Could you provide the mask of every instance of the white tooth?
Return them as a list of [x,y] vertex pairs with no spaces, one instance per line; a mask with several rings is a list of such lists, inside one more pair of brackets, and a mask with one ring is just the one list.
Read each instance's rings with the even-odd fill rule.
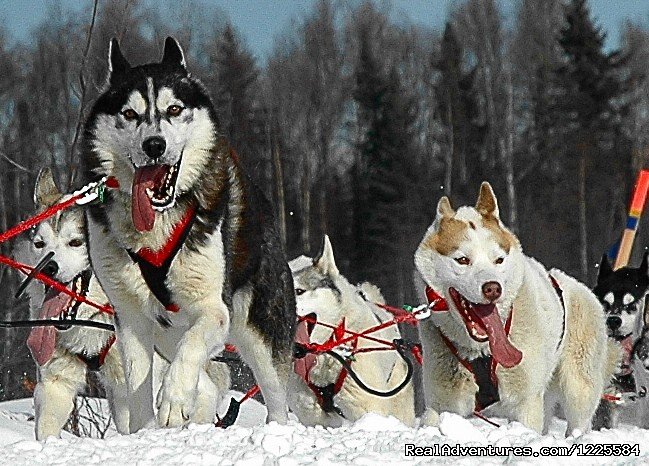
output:
[[147,196],[152,199],[154,198],[154,193],[152,189],[148,188],[147,187],[145,191],[147,195]]

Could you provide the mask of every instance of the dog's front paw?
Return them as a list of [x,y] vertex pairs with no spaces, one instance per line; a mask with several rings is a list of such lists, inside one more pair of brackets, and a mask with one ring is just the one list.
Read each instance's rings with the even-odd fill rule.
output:
[[431,408],[427,408],[422,415],[421,420],[421,426],[430,426],[435,427],[439,426],[439,415],[437,411]]
[[194,403],[196,396],[196,384],[187,383],[190,382],[174,376],[173,368],[171,368],[164,379],[162,386],[157,397],[157,412],[158,424],[162,427],[179,427],[187,424],[194,411]]

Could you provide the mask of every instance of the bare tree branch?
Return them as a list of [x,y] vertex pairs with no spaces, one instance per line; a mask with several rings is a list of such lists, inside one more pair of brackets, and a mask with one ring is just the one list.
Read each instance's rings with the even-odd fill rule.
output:
[[75,158],[77,155],[77,147],[83,123],[83,118],[85,113],[86,99],[86,85],[85,78],[86,64],[90,49],[96,18],[98,6],[98,0],[94,0],[93,5],[92,17],[87,37],[84,53],[83,53],[81,66],[79,72],[80,98],[79,110],[75,132],[70,153],[70,165],[72,169],[68,183],[68,188],[71,188],[78,168],[78,163],[76,163]]
[[36,174],[36,172],[27,168],[24,166],[15,161],[2,151],[0,151],[0,157],[1,157],[6,161],[15,167],[27,173],[34,174]]

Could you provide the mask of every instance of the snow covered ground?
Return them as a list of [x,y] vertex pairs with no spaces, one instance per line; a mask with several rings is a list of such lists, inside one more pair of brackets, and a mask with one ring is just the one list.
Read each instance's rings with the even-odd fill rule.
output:
[[[294,421],[285,426],[274,424],[264,425],[265,411],[264,406],[253,400],[244,403],[237,425],[224,430],[213,426],[191,425],[185,429],[147,430],[126,437],[111,432],[105,440],[75,437],[65,432],[62,439],[51,438],[44,442],[33,441],[33,404],[31,399],[0,403],[0,463],[15,465],[31,464],[118,465],[130,464],[147,465],[188,464],[251,465],[277,465],[284,466],[315,463],[323,465],[430,464],[571,464],[649,464],[649,431],[627,426],[611,431],[587,433],[576,438],[562,438],[566,423],[555,418],[550,435],[540,436],[518,423],[509,423],[501,419],[493,419],[502,424],[498,429],[477,418],[467,420],[448,413],[442,414],[440,428],[409,429],[395,419],[368,415],[352,425],[336,429],[307,428]],[[424,447],[440,444],[471,446],[527,446],[536,451],[549,446],[569,447],[575,443],[586,444],[636,443],[640,445],[640,456],[620,457],[566,457],[562,458],[506,457],[479,458],[473,457],[406,457],[404,453],[406,443]]]

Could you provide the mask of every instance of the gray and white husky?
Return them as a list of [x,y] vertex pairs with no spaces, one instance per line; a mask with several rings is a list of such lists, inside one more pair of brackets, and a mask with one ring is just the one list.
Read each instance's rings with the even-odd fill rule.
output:
[[[539,432],[546,431],[557,403],[561,406],[568,422],[567,436],[575,429],[586,431],[619,357],[619,347],[607,339],[603,313],[596,297],[585,285],[557,270],[548,271],[537,261],[523,253],[519,240],[500,220],[496,197],[489,183],[483,183],[475,207],[463,206],[454,211],[447,197],[440,198],[435,219],[415,253],[416,266],[426,284],[448,303],[449,310],[432,312],[432,316],[419,325],[424,355],[423,380],[426,408],[423,423],[437,424],[439,411],[450,411],[469,416],[482,394],[489,394],[485,384],[475,383],[497,377],[498,384],[489,401],[500,399],[499,408],[509,417]],[[492,359],[485,367],[484,357]]]
[[[128,420],[120,406],[125,406],[127,396],[124,375],[119,354],[115,345],[113,332],[103,330],[72,326],[66,330],[49,327],[35,327],[31,332],[27,341],[38,367],[38,382],[34,391],[35,413],[35,433],[38,441],[50,436],[59,436],[72,411],[75,397],[85,387],[87,370],[99,370],[100,378],[105,388],[117,428],[122,431],[128,428]],[[43,222],[30,232],[29,238],[20,240],[16,246],[15,255],[20,262],[34,265],[51,253],[55,253],[43,268],[43,273],[75,290],[96,303],[104,304],[108,301],[90,267],[86,238],[86,222],[81,207],[73,207]],[[47,289],[39,281],[34,281],[26,288],[30,301],[31,319],[71,318],[74,313],[78,319],[91,320],[107,323],[114,322],[111,316],[85,304],[76,305],[70,297],[51,288]],[[38,211],[42,211],[63,199],[64,195],[56,188],[50,169],[44,169],[39,176],[35,188],[34,200]]]
[[[391,397],[380,397],[366,392],[348,375],[341,386],[335,387],[343,367],[329,355],[307,356],[295,363],[296,374],[291,378],[290,407],[304,425],[323,425],[327,427],[340,427],[345,420],[353,422],[369,412],[393,416],[412,427],[415,421],[413,383],[409,382],[401,391]],[[392,315],[373,303],[385,303],[378,287],[368,283],[353,286],[338,270],[329,238],[325,236],[322,251],[315,259],[301,256],[291,261],[297,305],[298,316],[312,315],[320,323],[337,326],[344,320],[344,327],[350,331],[360,332],[392,319]],[[350,366],[368,387],[383,392],[395,389],[406,376],[407,366],[395,351],[375,351],[355,354]],[[320,325],[299,325],[296,339],[302,343],[323,343],[330,339],[334,330]],[[401,337],[397,326],[390,326],[370,336],[390,341]],[[360,337],[357,348],[384,347]],[[311,333],[302,334],[307,327]]]
[[117,311],[117,342],[123,357],[129,394],[130,432],[151,424],[154,418],[151,370],[154,347],[152,336],[158,328],[170,353],[170,364],[157,397],[157,419],[160,426],[179,426],[189,422],[210,422],[219,391],[206,372],[209,356],[222,350],[225,343],[233,343],[258,380],[267,406],[269,421],[287,421],[286,387],[291,368],[295,315],[295,300],[290,272],[281,247],[271,206],[244,173],[233,151],[221,133],[212,103],[203,85],[187,71],[183,51],[175,40],[167,37],[161,62],[132,67],[121,53],[117,40],[112,39],[109,51],[109,74],[107,86],[96,102],[85,125],[83,162],[86,181],[105,176],[114,177],[120,188],[108,191],[104,202],[89,208],[89,248],[94,271]]

